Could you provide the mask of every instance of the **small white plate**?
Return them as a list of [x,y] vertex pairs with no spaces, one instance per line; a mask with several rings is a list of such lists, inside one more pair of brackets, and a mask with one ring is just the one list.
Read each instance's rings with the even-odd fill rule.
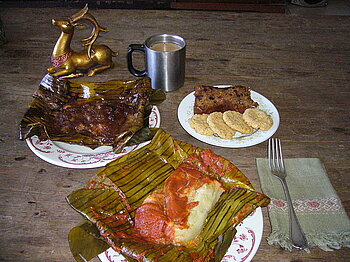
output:
[[263,142],[272,136],[277,130],[279,126],[280,119],[279,114],[275,106],[266,98],[260,94],[254,91],[251,91],[251,98],[259,104],[258,108],[264,111],[272,117],[273,121],[273,125],[270,129],[266,131],[260,130],[256,130],[251,134],[242,134],[237,132],[233,139],[224,139],[214,135],[210,136],[203,135],[198,133],[191,127],[189,123],[189,119],[194,115],[194,105],[195,99],[194,92],[190,93],[183,99],[179,105],[178,110],[178,117],[179,121],[182,126],[190,135],[203,142],[213,145],[222,147],[235,148],[239,148],[252,146]]
[[[258,249],[262,238],[263,230],[263,220],[262,211],[260,206],[237,226],[237,232],[226,254],[223,258],[221,262],[235,262],[233,261],[247,262],[251,261]],[[127,260],[120,254],[113,249],[109,247],[105,252],[101,253],[98,257],[102,262],[127,262]]]
[[[123,152],[117,154],[113,152],[113,148],[110,146],[103,146],[93,149],[85,146],[70,144],[62,142],[48,140],[42,141],[36,136],[25,139],[30,149],[40,158],[52,164],[59,166],[71,168],[95,168],[104,166],[108,163],[130,152],[142,147],[148,143],[149,141],[138,145],[126,147],[121,151]],[[158,128],[160,125],[160,113],[157,107],[153,105],[149,120],[149,128]]]

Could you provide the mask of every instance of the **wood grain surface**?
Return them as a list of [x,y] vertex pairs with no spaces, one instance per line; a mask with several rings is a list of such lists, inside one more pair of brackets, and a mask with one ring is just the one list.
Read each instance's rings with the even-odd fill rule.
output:
[[[177,108],[181,100],[198,84],[241,84],[249,86],[272,101],[279,111],[281,120],[276,136],[282,139],[285,157],[316,157],[321,159],[325,166],[332,184],[336,190],[348,215],[350,211],[350,119],[349,115],[350,87],[350,17],[332,16],[304,16],[276,14],[189,11],[91,10],[99,23],[111,30],[99,37],[98,42],[106,44],[121,54],[115,59],[116,67],[92,78],[84,77],[78,81],[102,81],[114,79],[134,79],[127,70],[126,55],[128,44],[141,43],[149,36],[159,33],[174,33],[183,36],[187,41],[186,78],[185,85],[178,90],[167,94],[167,100],[159,106],[161,117],[161,127],[176,138],[198,146],[210,148],[233,162],[249,177],[255,187],[261,189],[254,159],[266,156],[266,142],[247,148],[235,149],[221,148],[205,144],[190,136],[180,125],[177,119]],[[81,217],[67,205],[65,198],[72,191],[85,185],[98,169],[69,169],[50,164],[35,156],[23,141],[19,141],[19,123],[50,62],[50,55],[60,32],[51,24],[51,18],[64,18],[74,13],[76,9],[49,8],[45,9],[9,9],[0,9],[0,16],[3,21],[8,43],[0,48],[0,216],[0,261],[73,261],[67,237],[70,229],[81,221]],[[270,223],[264,208],[264,232],[260,247],[253,261],[349,261],[350,253],[348,247],[328,253],[315,248],[309,253],[283,250],[277,246],[268,246],[266,239],[270,232]],[[75,49],[79,49],[79,39],[83,36],[78,34],[74,37]]]

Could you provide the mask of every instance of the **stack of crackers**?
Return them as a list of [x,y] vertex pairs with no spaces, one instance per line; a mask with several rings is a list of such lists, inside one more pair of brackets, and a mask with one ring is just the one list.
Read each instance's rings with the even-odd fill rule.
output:
[[245,110],[243,114],[235,111],[215,112],[208,114],[195,114],[189,121],[190,125],[197,133],[210,136],[215,134],[222,138],[227,139],[232,139],[236,134],[237,131],[243,134],[249,134],[253,133],[254,129],[260,129],[266,131],[270,129],[273,125],[273,121],[271,117],[265,111],[255,108],[251,108]]

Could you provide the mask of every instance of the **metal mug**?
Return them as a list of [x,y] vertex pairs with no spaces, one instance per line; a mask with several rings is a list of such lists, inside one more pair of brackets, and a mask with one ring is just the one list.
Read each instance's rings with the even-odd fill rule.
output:
[[[143,44],[133,44],[129,45],[127,56],[128,68],[131,74],[138,77],[147,76],[151,78],[152,86],[153,89],[162,89],[167,92],[173,91],[183,86],[185,78],[185,68],[186,42],[182,37],[170,34],[161,34],[149,37]],[[140,71],[134,68],[133,61],[133,52],[136,50],[141,51],[145,53],[145,70]]]

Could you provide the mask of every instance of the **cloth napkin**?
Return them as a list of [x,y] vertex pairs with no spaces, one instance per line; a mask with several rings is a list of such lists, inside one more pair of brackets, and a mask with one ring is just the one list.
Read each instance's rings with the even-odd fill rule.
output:
[[[292,200],[294,208],[300,224],[307,238],[310,247],[318,247],[323,250],[330,251],[344,247],[350,247],[350,220],[346,213],[336,192],[330,182],[325,169],[319,158],[296,158],[294,159],[285,159],[285,164],[287,175],[286,179]],[[272,231],[267,240],[270,245],[277,244],[290,251],[292,250],[292,244],[289,238],[289,218],[287,205],[281,183],[276,177],[272,175],[268,165],[268,160],[264,158],[257,158],[257,167],[263,193],[267,195],[271,198],[271,203],[268,208]]]

